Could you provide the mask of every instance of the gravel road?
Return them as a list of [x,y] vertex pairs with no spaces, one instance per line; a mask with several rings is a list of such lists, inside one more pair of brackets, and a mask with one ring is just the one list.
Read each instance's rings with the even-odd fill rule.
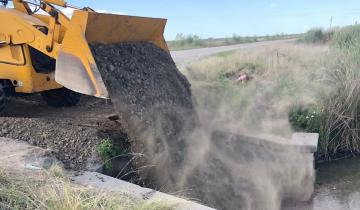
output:
[[197,60],[204,57],[223,52],[241,49],[258,47],[261,46],[275,45],[278,44],[292,42],[296,40],[292,39],[289,39],[287,40],[265,41],[261,42],[249,43],[234,45],[225,46],[217,47],[205,48],[186,50],[176,51],[172,51],[171,54],[174,60],[177,64],[182,63],[186,63]]

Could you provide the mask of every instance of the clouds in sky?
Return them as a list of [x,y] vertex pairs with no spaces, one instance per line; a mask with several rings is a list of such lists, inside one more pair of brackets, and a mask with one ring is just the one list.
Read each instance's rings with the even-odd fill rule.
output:
[[67,17],[72,17],[74,10],[75,9],[69,8],[62,8],[60,9],[62,13],[63,12]]
[[116,12],[104,10],[96,10],[96,12],[101,13],[113,14],[122,15],[126,15],[126,13],[120,12]]
[[[69,8],[62,8],[60,9],[66,16],[71,17],[72,17],[74,10],[75,9]],[[121,15],[125,15],[125,13],[121,12],[116,12],[104,10],[96,10],[96,12],[101,13],[114,14]]]
[[271,8],[276,8],[277,6],[277,4],[273,4],[275,3],[271,4]]

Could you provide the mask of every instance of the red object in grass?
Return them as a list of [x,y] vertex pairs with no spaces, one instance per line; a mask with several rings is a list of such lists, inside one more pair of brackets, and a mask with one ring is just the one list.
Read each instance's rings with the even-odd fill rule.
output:
[[247,80],[247,75],[246,74],[242,74],[242,76],[241,74],[237,80],[239,81],[243,81]]

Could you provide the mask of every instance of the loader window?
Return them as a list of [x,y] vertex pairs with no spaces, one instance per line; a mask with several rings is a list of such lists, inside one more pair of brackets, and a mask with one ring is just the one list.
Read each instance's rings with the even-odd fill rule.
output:
[[21,45],[0,45],[0,63],[3,63],[17,65],[25,65],[25,62],[23,49]]
[[46,35],[48,34],[48,28],[47,28],[43,26],[35,26],[37,29]]
[[55,71],[56,61],[56,60],[37,50],[36,49],[29,46],[29,48],[32,64],[34,68],[37,73],[49,73]]

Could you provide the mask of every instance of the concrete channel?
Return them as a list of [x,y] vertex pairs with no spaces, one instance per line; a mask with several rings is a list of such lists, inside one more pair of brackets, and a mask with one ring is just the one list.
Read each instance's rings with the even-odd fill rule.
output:
[[[53,164],[62,164],[52,156],[50,151],[33,146],[25,142],[6,138],[0,138],[0,158],[1,156],[0,168],[16,172],[16,174],[21,174],[26,176],[30,176],[48,168]],[[71,175],[70,177],[74,184],[77,184],[104,191],[115,192],[126,192],[138,198],[149,199],[159,199],[172,201],[176,200],[180,203],[177,209],[182,210],[211,210],[212,208],[190,201],[150,189],[142,187],[92,171],[83,171],[75,176]],[[317,148],[318,135],[316,134],[295,133],[293,136],[292,143],[287,145],[292,148],[297,148],[301,151],[309,156],[309,163],[313,168],[313,154]],[[247,137],[257,144],[265,145],[270,143],[269,141],[258,139],[260,138]],[[264,137],[265,139],[270,137]],[[71,171],[69,174],[73,174]],[[308,178],[313,179],[313,177]]]

